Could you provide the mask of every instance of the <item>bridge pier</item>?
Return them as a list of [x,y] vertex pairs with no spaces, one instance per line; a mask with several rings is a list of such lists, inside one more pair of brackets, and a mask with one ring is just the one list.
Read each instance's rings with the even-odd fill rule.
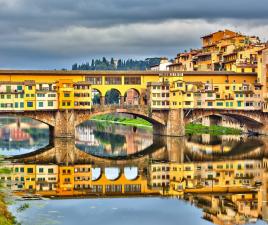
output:
[[153,124],[153,131],[155,135],[172,136],[177,136],[177,137],[186,135],[185,134],[185,129],[183,117],[183,110],[181,109],[170,109],[172,110],[160,112],[167,115],[165,115],[166,119],[166,125],[159,124],[157,123]]
[[54,133],[54,137],[59,138],[74,138],[75,136],[75,114],[74,110],[66,110],[62,111],[58,110],[55,114],[55,120]]

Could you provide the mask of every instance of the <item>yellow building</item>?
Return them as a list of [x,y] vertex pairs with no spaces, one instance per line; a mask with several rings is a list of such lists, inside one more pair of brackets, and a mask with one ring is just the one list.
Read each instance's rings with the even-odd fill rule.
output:
[[74,185],[74,167],[72,166],[60,166],[58,167],[59,177],[59,181],[57,191],[59,195],[73,195]]
[[59,177],[58,170],[58,166],[56,165],[52,165],[36,165],[36,191],[41,191],[39,192],[46,191],[55,191],[57,190],[58,178]]
[[80,191],[86,190],[87,191],[91,189],[92,180],[92,176],[91,165],[75,165],[74,168],[74,189]]
[[75,83],[74,84],[74,109],[89,109],[91,108],[92,100],[91,91],[91,86],[89,82],[77,82]]
[[73,109],[74,107],[74,84],[72,80],[68,79],[64,80],[61,80],[57,81],[58,102],[58,108],[61,109]]
[[36,110],[36,88],[35,81],[33,80],[29,80],[24,82],[24,110],[31,111]]
[[147,95],[148,103],[152,109],[169,109],[170,107],[170,99],[169,82],[167,81],[163,81],[165,82],[148,82],[147,85]]
[[3,111],[11,111],[15,110],[17,111],[24,110],[24,96],[23,92],[24,82],[8,82],[2,81],[0,84],[0,110]]
[[58,94],[56,88],[56,84],[54,83],[37,83],[36,86],[36,109],[39,110],[53,110],[58,109]]

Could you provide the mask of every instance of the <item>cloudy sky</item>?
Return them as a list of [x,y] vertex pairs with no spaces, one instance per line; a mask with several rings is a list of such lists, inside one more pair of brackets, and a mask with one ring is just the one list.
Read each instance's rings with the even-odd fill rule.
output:
[[226,0],[222,1],[208,0],[0,0],[0,68],[35,69],[60,69],[64,67],[70,69],[74,61],[79,63],[103,56],[119,58],[126,58],[130,57],[140,59],[156,56],[165,56],[172,58],[180,51],[201,46],[200,37],[201,36],[220,29],[230,29],[251,35],[258,35],[264,41],[268,41],[268,0]]

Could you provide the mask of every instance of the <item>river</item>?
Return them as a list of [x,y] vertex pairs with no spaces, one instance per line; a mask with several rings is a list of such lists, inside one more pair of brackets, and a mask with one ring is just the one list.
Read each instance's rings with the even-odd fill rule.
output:
[[13,172],[0,175],[6,189],[12,193],[13,204],[8,207],[19,223],[27,225],[46,224],[122,224],[126,223],[131,225],[168,224],[266,224],[268,220],[268,152],[267,148],[268,137],[263,136],[253,137],[234,135],[212,136],[207,134],[182,137],[164,137],[152,135],[152,128],[136,127],[89,121],[77,127],[75,139],[59,139],[51,140],[48,127],[38,122],[28,119],[7,117],[0,119],[0,154],[8,157],[4,165]]

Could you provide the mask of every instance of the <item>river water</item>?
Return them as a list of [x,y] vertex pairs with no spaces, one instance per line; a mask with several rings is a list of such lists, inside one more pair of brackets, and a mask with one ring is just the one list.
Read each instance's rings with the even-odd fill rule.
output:
[[60,139],[50,140],[48,127],[33,120],[8,117],[0,119],[0,154],[9,157],[5,164],[14,172],[10,174],[4,174],[0,176],[7,190],[11,191],[13,202],[9,208],[19,223],[28,225],[45,224],[129,224],[133,225],[166,224],[266,224],[268,220],[268,168],[267,151],[268,137],[229,136],[212,136],[207,134],[186,136],[182,138],[154,136],[151,128],[126,126],[89,121],[77,127],[75,139]]

